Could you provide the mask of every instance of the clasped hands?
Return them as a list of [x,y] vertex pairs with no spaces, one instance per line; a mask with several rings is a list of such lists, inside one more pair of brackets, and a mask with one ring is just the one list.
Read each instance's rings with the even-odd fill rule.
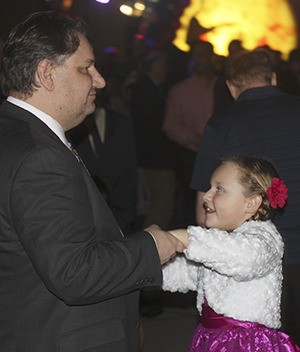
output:
[[156,245],[160,259],[161,264],[168,262],[172,258],[178,253],[182,253],[187,246],[188,242],[188,237],[186,229],[181,229],[169,231],[163,231],[159,226],[155,225],[151,225],[144,230],[148,232],[153,236],[154,240],[155,238]]

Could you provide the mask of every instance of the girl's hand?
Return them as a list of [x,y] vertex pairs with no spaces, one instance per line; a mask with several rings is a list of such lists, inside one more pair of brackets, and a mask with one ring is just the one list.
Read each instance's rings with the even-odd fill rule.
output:
[[185,248],[188,246],[188,237],[187,230],[185,229],[175,229],[177,230],[173,230],[167,231],[171,234],[184,244]]

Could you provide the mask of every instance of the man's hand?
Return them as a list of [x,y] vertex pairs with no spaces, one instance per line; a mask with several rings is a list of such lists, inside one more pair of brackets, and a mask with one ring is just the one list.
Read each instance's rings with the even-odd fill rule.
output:
[[181,242],[175,237],[168,232],[161,230],[159,226],[155,225],[152,225],[147,228],[144,230],[150,233],[153,237],[156,243],[157,248],[160,259],[161,264],[163,264],[167,262],[176,255],[177,251],[178,252],[182,253],[185,248],[182,242]]

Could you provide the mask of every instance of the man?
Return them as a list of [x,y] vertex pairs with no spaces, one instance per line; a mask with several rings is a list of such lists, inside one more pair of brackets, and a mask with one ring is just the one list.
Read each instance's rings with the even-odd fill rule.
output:
[[299,181],[300,169],[300,98],[282,93],[276,86],[276,76],[273,70],[273,61],[267,51],[260,49],[239,54],[228,61],[227,72],[227,83],[230,91],[235,100],[234,104],[216,113],[209,121],[205,129],[202,143],[199,147],[191,184],[192,188],[198,191],[197,202],[197,223],[201,225],[205,215],[203,204],[203,194],[209,187],[209,180],[212,172],[223,157],[233,154],[242,154],[266,158],[273,162],[287,185],[289,194],[288,204],[284,212],[274,218],[275,223],[283,236],[285,244],[285,260],[287,271],[285,278],[285,286],[288,290],[288,299],[283,304],[283,327],[299,344],[300,298],[300,220],[299,216],[300,208],[300,185]]
[[214,87],[216,80],[213,64],[214,51],[211,43],[202,41],[197,41],[191,45],[190,60],[190,66],[191,74],[187,78],[176,84],[169,90],[166,109],[165,117],[163,125],[163,130],[171,140],[177,144],[178,150],[176,158],[177,164],[177,175],[179,186],[179,191],[181,195],[179,203],[182,221],[181,226],[185,226],[190,225],[195,222],[194,217],[195,192],[191,190],[189,186],[197,149],[202,137],[203,130],[207,121],[213,112],[214,102]]
[[171,222],[173,215],[176,182],[174,170],[174,162],[176,149],[174,143],[170,141],[162,130],[162,126],[165,112],[166,94],[166,81],[168,69],[168,62],[167,57],[163,52],[157,51],[151,51],[144,57],[141,67],[141,73],[136,82],[132,85],[131,114],[134,127],[138,167],[140,172],[145,178],[149,196],[147,209],[145,214],[144,223],[145,226],[154,223],[158,224],[161,228],[166,229],[170,228]]
[[74,146],[78,152],[97,185],[106,189],[106,200],[119,226],[124,234],[131,232],[133,224],[136,218],[137,180],[137,168],[134,133],[132,123],[130,117],[113,109],[106,107],[101,96],[103,96],[98,94],[96,100],[96,108],[94,113],[88,116],[84,122],[70,131],[68,136]]
[[124,238],[114,218],[76,153],[72,154],[64,133],[77,125],[94,111],[96,90],[105,86],[105,82],[94,66],[94,56],[82,23],[52,12],[43,12],[31,15],[23,22],[17,25],[10,35],[4,49],[1,73],[2,88],[9,99],[0,106],[0,191],[0,288],[0,341],[1,351],[51,352],[60,351],[123,351],[129,352],[138,350],[138,295],[141,287],[161,284],[161,265],[178,251],[183,251],[182,245],[169,234],[154,226],[147,228],[151,233],[143,231]]

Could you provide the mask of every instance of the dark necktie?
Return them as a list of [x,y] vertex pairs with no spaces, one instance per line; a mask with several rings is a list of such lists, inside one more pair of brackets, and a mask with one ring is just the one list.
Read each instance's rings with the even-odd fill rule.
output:
[[88,170],[80,156],[76,149],[73,147],[71,143],[68,143],[68,146],[70,150],[79,163],[81,163],[89,175],[90,175],[89,171]]

